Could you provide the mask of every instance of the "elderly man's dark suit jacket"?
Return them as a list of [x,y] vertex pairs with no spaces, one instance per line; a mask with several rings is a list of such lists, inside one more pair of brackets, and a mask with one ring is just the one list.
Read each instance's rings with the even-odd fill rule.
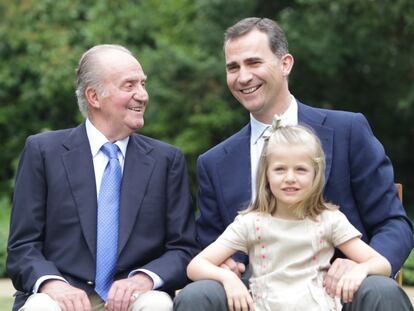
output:
[[[7,269],[15,287],[24,293],[30,293],[37,279],[46,275],[58,275],[64,277],[69,283],[90,293],[94,291],[96,251],[97,211],[97,198],[94,171],[90,146],[87,138],[85,124],[75,128],[44,133],[28,137],[20,162],[16,178],[8,248]],[[170,293],[186,284],[186,266],[197,250],[195,239],[195,232],[185,160],[178,148],[138,134],[132,134],[126,152],[122,181],[120,215],[118,257],[116,279],[125,278],[133,270],[139,268],[147,269],[159,275],[164,282],[164,286],[160,289]]]
[[[363,115],[355,113],[314,108],[298,103],[298,122],[311,127],[321,140],[326,158],[326,182],[324,191],[325,199],[339,205],[340,209],[363,235],[363,239],[390,261],[393,273],[398,271],[413,247],[413,237],[412,226],[399,200],[395,186],[392,166],[380,142],[376,139]],[[197,220],[197,233],[200,244],[204,247],[214,241],[234,219],[238,211],[247,207],[251,197],[250,131],[250,123],[237,133],[199,157],[197,167],[199,188],[198,195],[198,207],[201,215]]]

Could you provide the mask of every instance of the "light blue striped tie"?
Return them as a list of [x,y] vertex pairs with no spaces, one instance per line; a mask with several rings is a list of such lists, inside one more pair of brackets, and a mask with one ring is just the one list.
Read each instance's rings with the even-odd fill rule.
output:
[[96,266],[95,290],[104,301],[106,301],[109,290],[112,284],[116,269],[118,238],[119,215],[120,195],[120,189],[122,177],[121,167],[117,155],[119,149],[117,145],[108,142],[101,147],[101,151],[110,159],[104,171],[101,183],[98,199],[97,224],[97,243]]

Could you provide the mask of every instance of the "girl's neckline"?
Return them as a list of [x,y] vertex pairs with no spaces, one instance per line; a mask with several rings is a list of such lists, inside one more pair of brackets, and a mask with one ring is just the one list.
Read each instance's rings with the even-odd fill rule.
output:
[[320,217],[322,216],[318,215],[315,219],[309,217],[305,217],[301,219],[292,219],[284,218],[276,216],[267,213],[259,212],[255,212],[258,214],[262,216],[267,217],[273,220],[284,222],[298,223],[306,221],[309,221],[319,223],[320,221]]
[[271,219],[280,221],[289,222],[302,222],[307,220],[309,218],[305,217],[300,219],[298,217],[297,219],[291,218],[284,218],[279,216],[275,216],[267,213],[260,213],[260,214],[270,218]]

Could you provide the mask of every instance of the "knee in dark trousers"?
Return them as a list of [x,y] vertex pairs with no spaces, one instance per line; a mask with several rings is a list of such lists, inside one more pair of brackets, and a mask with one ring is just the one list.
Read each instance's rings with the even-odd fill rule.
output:
[[223,287],[220,282],[209,280],[201,280],[189,284],[180,291],[177,295],[174,300],[174,311],[188,311],[192,310],[203,311],[227,311],[227,300],[225,292]]
[[343,311],[363,311],[367,310],[374,311],[387,311],[391,310],[406,311],[413,311],[412,305],[408,297],[401,287],[392,279],[384,276],[368,276],[363,282],[355,294],[352,302],[344,305]]

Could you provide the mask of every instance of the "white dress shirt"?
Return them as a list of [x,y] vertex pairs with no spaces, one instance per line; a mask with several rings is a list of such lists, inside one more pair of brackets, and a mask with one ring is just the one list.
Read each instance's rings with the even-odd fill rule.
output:
[[[103,174],[106,166],[109,161],[108,157],[100,150],[103,145],[109,141],[99,130],[95,128],[93,124],[87,119],[85,124],[86,126],[86,131],[89,142],[90,147],[93,160],[93,164],[94,168],[97,194],[98,197]],[[129,140],[129,136],[120,141],[115,142],[121,152],[118,152],[118,157],[122,172],[123,172],[126,151]]]
[[[91,150],[92,155],[96,181],[97,195],[99,195],[99,192],[103,174],[106,166],[109,161],[108,157],[100,150],[103,145],[109,141],[99,130],[95,128],[88,118],[86,121],[86,130]],[[118,152],[118,157],[121,167],[122,171],[123,171],[127,146],[129,141],[129,136],[121,140],[114,142],[119,148],[121,152]],[[146,269],[137,269],[130,272],[129,277],[139,272],[143,272],[147,274],[152,280],[154,284],[154,289],[161,287],[164,283],[162,279],[156,274]]]
[[[250,141],[251,175],[251,194],[252,192],[251,202],[255,201],[256,195],[256,177],[261,153],[264,145],[264,141],[262,137],[267,128],[271,126],[271,124],[267,124],[260,122],[253,117],[253,115],[250,115],[251,134]],[[288,108],[280,117],[282,126],[294,125],[298,125],[298,105],[295,98],[291,94],[291,100],[289,104]]]

